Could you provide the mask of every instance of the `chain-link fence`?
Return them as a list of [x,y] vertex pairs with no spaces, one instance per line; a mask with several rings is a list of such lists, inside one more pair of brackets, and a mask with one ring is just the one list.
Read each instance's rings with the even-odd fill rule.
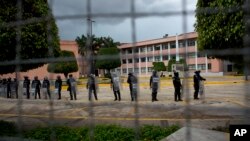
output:
[[[234,123],[246,123],[249,118],[249,83],[242,80],[238,77],[231,77],[207,78],[208,82],[205,84],[206,94],[206,103],[192,100],[193,87],[193,83],[188,73],[184,73],[183,81],[183,98],[184,102],[176,104],[173,99],[174,91],[172,83],[172,79],[163,79],[158,96],[159,102],[151,102],[151,89],[148,88],[149,78],[137,76],[138,78],[136,90],[137,96],[133,102],[130,101],[130,92],[129,87],[126,82],[128,77],[122,77],[123,80],[121,92],[121,103],[113,102],[113,90],[109,90],[110,84],[99,84],[98,101],[92,99],[88,96],[89,91],[85,89],[87,83],[91,84],[90,78],[78,82],[76,91],[77,95],[77,100],[72,102],[68,91],[62,87],[62,95],[67,95],[61,100],[57,100],[58,90],[54,91],[55,82],[53,79],[55,74],[50,74],[50,82],[53,88],[51,91],[51,98],[47,100],[35,100],[35,90],[31,92],[29,101],[27,98],[27,89],[23,89],[23,85],[24,81],[21,77],[21,64],[50,63],[54,63],[62,61],[67,62],[74,60],[74,58],[68,57],[55,58],[51,57],[29,60],[21,60],[21,52],[22,26],[43,21],[47,21],[47,35],[48,46],[52,45],[51,25],[52,15],[50,14],[45,17],[23,20],[22,9],[23,5],[22,0],[17,0],[17,10],[16,21],[2,24],[0,28],[5,28],[14,27],[16,31],[16,37],[15,60],[0,62],[0,67],[5,66],[14,65],[17,82],[8,83],[8,80],[1,84],[0,90],[1,90],[0,119],[17,122],[20,138],[16,138],[22,140],[22,132],[25,128],[34,127],[34,125],[48,126],[52,127],[56,125],[83,126],[89,126],[90,132],[89,136],[90,140],[94,140],[94,125],[107,123],[112,124],[119,124],[134,127],[135,131],[135,140],[140,140],[139,131],[140,126],[146,124],[154,124],[164,126],[168,126],[171,124],[177,124],[188,127],[185,136],[185,140],[192,141],[191,131],[190,127],[213,128],[217,126],[227,126]],[[174,11],[162,12],[136,12],[135,0],[130,0],[130,12],[120,13],[93,13],[91,6],[91,0],[87,0],[86,8],[88,13],[84,14],[67,16],[55,16],[56,20],[88,19],[89,21],[87,34],[92,35],[92,23],[91,19],[98,18],[118,18],[123,17],[131,19],[131,35],[133,47],[136,47],[137,38],[136,34],[136,19],[143,17],[158,17],[167,18],[170,16],[182,16],[182,28],[183,33],[187,33],[187,17],[196,13],[192,11],[187,10],[187,0],[182,0],[182,10],[179,12]],[[249,35],[249,28],[250,24],[249,19],[249,0],[246,0],[243,6],[245,14],[246,33],[244,39],[244,48],[232,50],[209,51],[205,52],[210,55],[242,55],[244,59],[245,72],[249,72],[249,48],[250,44]],[[83,58],[77,58],[78,61],[83,61],[87,62],[87,66],[79,66],[83,69],[87,70],[88,74],[93,73],[94,67],[93,60],[97,59],[104,60],[117,59],[117,56],[101,56],[97,58],[94,57],[91,49],[92,45],[92,39],[88,38],[86,43],[87,53]],[[218,12],[216,8],[207,8],[195,11],[208,14]],[[225,12],[237,12],[238,7],[225,8]],[[10,95],[18,99],[7,99],[8,95],[8,87],[11,87]],[[56,140],[56,133],[52,131],[51,140]],[[49,47],[49,56],[54,56],[52,47]],[[51,8],[55,0],[50,0],[49,4]],[[44,96],[49,95],[45,89]],[[134,55],[133,60],[138,56]]]

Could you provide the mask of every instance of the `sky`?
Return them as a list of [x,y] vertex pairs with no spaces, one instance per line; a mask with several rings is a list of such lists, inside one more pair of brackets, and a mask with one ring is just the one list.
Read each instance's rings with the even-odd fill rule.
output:
[[[194,30],[195,16],[193,12],[189,13],[186,17],[186,22],[183,22],[183,16],[181,13],[183,5],[183,1],[187,1],[185,2],[185,6],[188,11],[194,11],[195,9],[197,0],[135,0],[135,13],[144,13],[148,16],[135,17],[136,41],[140,41],[161,38],[166,34],[173,36],[177,34],[181,34],[185,32],[193,32]],[[59,30],[60,40],[75,40],[77,36],[86,35],[88,32],[87,18],[81,15],[87,15],[87,0],[52,0],[50,4],[53,14],[56,18],[56,21]],[[126,43],[132,42],[132,20],[131,16],[127,15],[128,16],[104,17],[93,17],[92,28],[92,34],[98,37],[105,37],[109,36],[117,42]],[[91,13],[96,14],[108,14],[112,13],[116,14],[129,13],[131,12],[131,0],[90,0],[91,4]],[[162,16],[151,16],[146,13],[179,13],[174,15],[169,14]],[[57,17],[65,16],[68,18],[57,18]],[[186,29],[183,28],[184,23],[186,23]]]

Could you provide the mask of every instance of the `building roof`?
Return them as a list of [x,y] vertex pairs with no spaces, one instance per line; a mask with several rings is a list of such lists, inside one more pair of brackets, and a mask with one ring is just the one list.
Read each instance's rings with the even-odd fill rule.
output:
[[[123,49],[123,48],[127,48],[142,46],[150,45],[159,44],[172,41],[175,41],[176,37],[177,36],[167,36],[169,37],[160,38],[156,39],[148,40],[137,42],[133,44],[134,43],[121,44],[123,45],[118,46],[118,48]],[[190,33],[186,33],[178,35],[178,40],[188,39],[193,38],[197,38],[198,34],[195,32],[188,32]]]

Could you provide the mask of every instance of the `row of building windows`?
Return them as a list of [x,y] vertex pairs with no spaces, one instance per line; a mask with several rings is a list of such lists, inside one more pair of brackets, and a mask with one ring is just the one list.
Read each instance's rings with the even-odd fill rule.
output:
[[[139,68],[134,68],[134,71],[133,70],[133,68],[127,68],[129,69],[123,68],[122,71],[122,73],[125,73],[130,72],[139,73]],[[146,73],[146,71],[149,72],[152,72],[153,70],[153,68],[151,67],[145,68],[147,67],[141,67],[141,73]],[[198,68],[196,69],[201,70],[206,70],[206,64],[198,64],[197,66]],[[191,70],[196,70],[195,65],[196,64],[190,64],[189,66],[188,64],[188,69]],[[211,70],[212,68],[211,63],[208,63],[208,70]],[[120,72],[120,68],[119,70],[116,71]],[[147,70],[148,68],[148,71]]]
[[[170,55],[170,57],[167,55],[163,55],[162,57],[160,56],[154,56],[154,57],[152,56],[148,57],[144,57],[140,58],[142,60],[140,61],[139,58],[136,58],[135,59],[134,63],[135,61],[135,63],[139,63],[139,61],[142,62],[146,62],[146,58],[147,60],[147,62],[160,61],[165,61],[170,59],[168,58],[172,59],[176,59],[176,55]],[[122,62],[124,64],[129,63],[133,63],[133,60],[132,58],[128,59],[127,58],[127,62],[126,59],[123,59]],[[188,53],[188,58],[195,58],[195,55],[197,54],[193,53]],[[205,57],[205,55],[199,54],[197,56],[198,58],[203,57]],[[184,57],[184,54],[180,54],[179,57],[181,59],[185,58]]]
[[[198,64],[197,67],[198,70],[206,70],[206,64]],[[188,69],[191,70],[196,70],[195,65],[196,64],[190,64],[189,66],[188,64]],[[208,70],[211,70],[212,68],[211,62],[210,64],[209,62],[207,68],[208,66]]]
[[[149,53],[150,52],[154,50],[156,51],[161,50],[161,46],[159,43],[158,45],[143,47],[139,47],[134,49],[134,53],[139,53],[139,49],[141,53],[146,52],[146,49]],[[124,49],[122,50],[122,54],[126,54],[126,50],[127,52],[127,54],[132,54],[133,52],[132,48],[127,48],[129,49]],[[195,41],[193,38],[192,40],[188,40],[187,42],[187,46],[195,46]],[[169,43],[171,49],[176,48],[176,42],[174,41]],[[164,44],[162,44],[162,50],[167,50],[168,48],[168,44],[166,43]],[[179,47],[185,47],[185,41],[179,41]]]

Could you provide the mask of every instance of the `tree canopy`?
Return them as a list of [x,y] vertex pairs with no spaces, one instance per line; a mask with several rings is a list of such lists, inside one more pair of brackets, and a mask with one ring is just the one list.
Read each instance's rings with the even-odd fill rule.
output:
[[66,51],[64,50],[60,52],[60,57],[70,57],[75,58],[71,61],[70,61],[64,62],[66,61],[54,63],[49,64],[47,70],[49,71],[47,72],[58,73],[63,73],[66,79],[67,78],[68,74],[74,72],[78,71],[78,67],[76,59],[74,53],[70,51]]
[[[244,0],[236,0],[238,1],[232,0],[198,0],[196,8],[196,16],[197,20],[195,25],[195,29],[198,33],[198,46],[199,50],[209,50],[236,49],[243,48],[243,38],[245,31],[244,18],[244,13],[242,7]],[[227,60],[238,63],[242,62],[242,56],[238,55],[239,56],[233,55],[226,55],[222,56],[218,54],[210,56]]]
[[96,60],[96,67],[100,69],[107,69],[109,73],[110,70],[121,66],[120,58],[120,54],[118,48],[114,47],[109,47],[111,48],[101,48],[98,53],[97,56],[97,57],[101,57]]
[[166,67],[164,63],[165,62],[153,62],[153,69],[156,71],[166,71]]
[[[111,55],[116,54],[120,54],[119,53],[119,51],[117,48],[117,46],[121,43],[117,42],[114,42],[112,38],[110,37],[95,37],[95,35],[92,35],[91,38],[88,34],[87,36],[83,35],[80,37],[78,36],[75,40],[77,43],[79,47],[78,51],[82,56],[86,57],[87,53],[91,53],[94,57],[92,58],[96,58],[96,56],[105,55],[111,53]],[[91,66],[91,72],[94,73],[94,67],[96,67],[100,69],[106,69],[111,70],[109,69],[115,68],[117,68],[113,66],[120,66],[120,61],[119,59],[115,60],[94,60],[90,66]],[[87,43],[90,38],[92,42],[91,45]],[[113,49],[104,49],[102,48],[111,48]],[[102,49],[102,50],[99,54],[99,52]],[[119,64],[118,65],[118,60],[119,60]],[[112,52],[107,52],[110,51]],[[105,62],[106,61],[108,62]],[[96,64],[97,63],[99,64]],[[112,64],[109,64],[110,63]]]
[[[46,58],[50,57],[49,48],[53,51],[54,56],[58,56],[60,49],[59,44],[58,29],[55,23],[55,21],[52,17],[46,20],[46,16],[51,16],[52,14],[48,4],[47,0],[22,0],[22,13],[21,11],[22,19],[20,20],[28,20],[34,18],[41,18],[38,20],[34,20],[34,22],[28,23],[20,26],[21,34],[20,33],[21,41],[17,43],[16,39],[17,35],[17,26],[10,25],[9,23],[13,23],[17,21],[16,17],[18,10],[16,6],[17,4],[17,0],[1,0],[0,3],[0,50],[1,48],[0,57],[0,61],[3,62],[12,61],[16,59],[16,53],[17,55],[16,48],[19,43],[21,47],[20,55],[20,59],[28,61],[28,60]],[[22,64],[21,67],[21,71],[25,71],[39,67],[47,63],[46,61],[41,61],[43,62],[28,64],[30,63]],[[5,65],[7,66],[0,65],[0,74],[11,73],[15,71],[15,65]]]

